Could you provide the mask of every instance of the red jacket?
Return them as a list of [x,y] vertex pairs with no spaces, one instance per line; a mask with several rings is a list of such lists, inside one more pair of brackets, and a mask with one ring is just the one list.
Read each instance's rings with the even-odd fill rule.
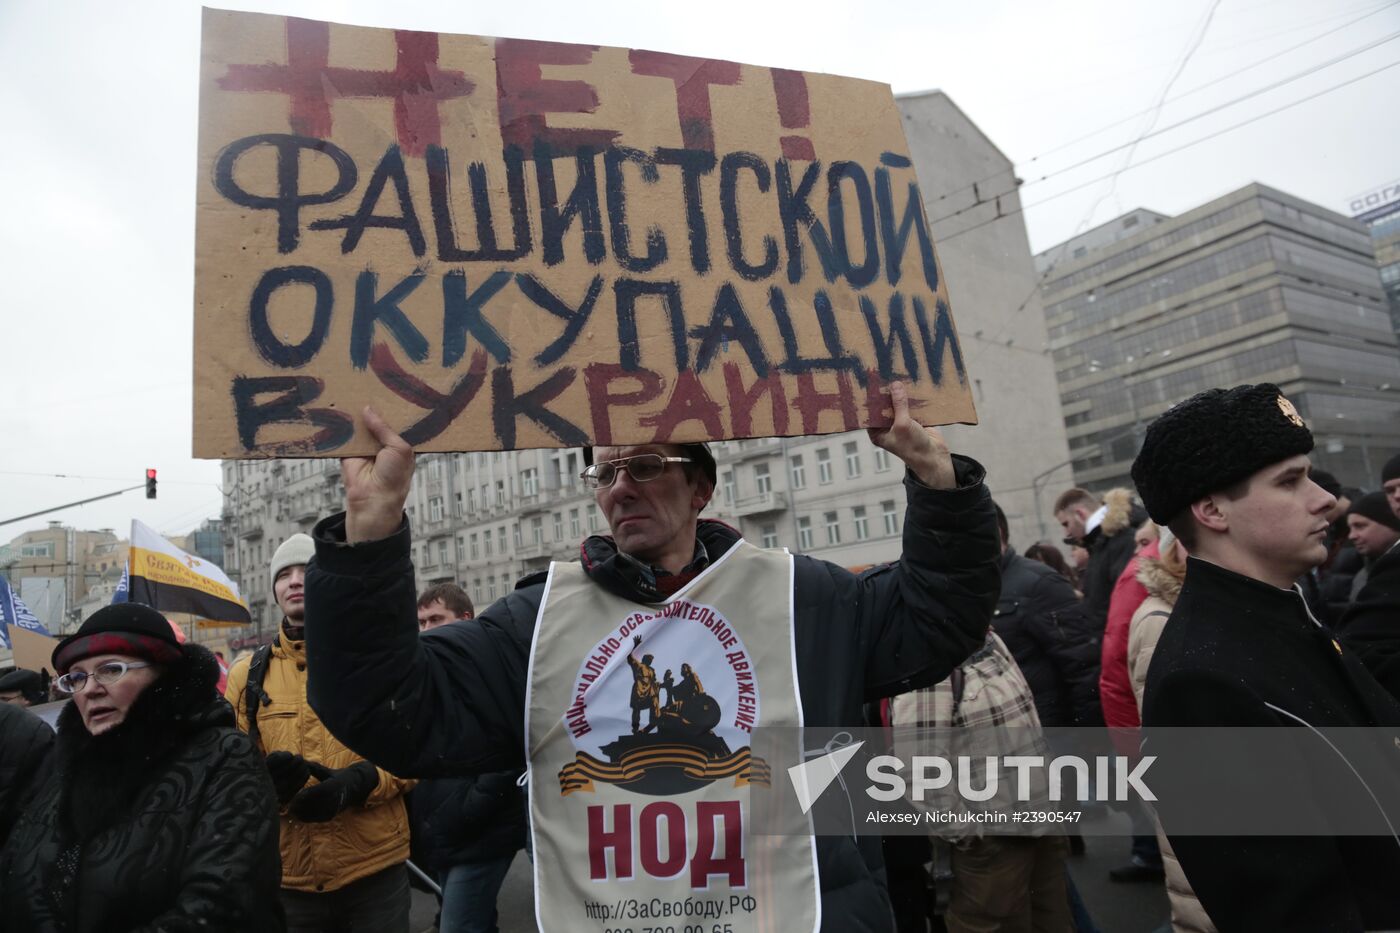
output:
[[1149,594],[1137,577],[1139,556],[1159,558],[1159,545],[1154,541],[1130,560],[1116,582],[1112,591],[1102,645],[1100,681],[1100,698],[1105,724],[1110,728],[1128,728],[1136,730],[1140,725],[1140,718],[1131,683],[1127,662],[1127,648],[1132,616]]

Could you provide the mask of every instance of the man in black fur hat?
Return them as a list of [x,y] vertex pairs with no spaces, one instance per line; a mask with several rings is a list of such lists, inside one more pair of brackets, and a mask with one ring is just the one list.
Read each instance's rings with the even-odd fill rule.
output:
[[[1263,384],[1205,391],[1169,410],[1150,426],[1132,474],[1152,519],[1169,526],[1191,553],[1181,594],[1159,641],[1147,677],[1143,715],[1151,752],[1154,727],[1392,727],[1400,725],[1400,705],[1312,616],[1293,582],[1326,557],[1327,514],[1336,499],[1310,479],[1312,436],[1294,407],[1275,385]],[[1161,820],[1192,886],[1218,930],[1361,930],[1400,926],[1400,842],[1389,836],[1330,835],[1201,837],[1175,834],[1165,792]],[[1245,733],[1199,730],[1212,750],[1185,764],[1162,761],[1164,775],[1192,781],[1200,806],[1227,801],[1226,813],[1258,810],[1259,777],[1243,777],[1249,762],[1238,751]],[[1330,797],[1361,797],[1362,786],[1322,785],[1316,772],[1276,766],[1267,782],[1286,787],[1298,813],[1277,814],[1277,821],[1314,815],[1314,805]],[[1378,780],[1391,786],[1400,779],[1400,756],[1392,749]],[[1374,824],[1383,831],[1386,822],[1379,813]]]

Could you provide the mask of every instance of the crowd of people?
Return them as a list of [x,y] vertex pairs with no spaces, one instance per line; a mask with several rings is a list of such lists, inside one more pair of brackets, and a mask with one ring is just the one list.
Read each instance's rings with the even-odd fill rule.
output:
[[[618,620],[634,620],[616,663],[629,691],[616,716],[631,747],[678,734],[653,727],[663,689],[670,709],[682,688],[660,680],[645,649],[666,619],[640,613],[684,599],[718,609],[753,655],[783,661],[759,672],[765,726],[1107,729],[1130,762],[1155,727],[1400,727],[1400,456],[1385,465],[1375,490],[1347,489],[1310,465],[1311,432],[1274,385],[1201,392],[1151,424],[1133,468],[1134,489],[1066,490],[1052,505],[1065,540],[1017,547],[978,462],[950,453],[939,432],[916,424],[901,385],[891,386],[889,426],[870,429],[872,442],[903,461],[908,504],[900,560],[858,573],[810,557],[756,549],[726,524],[700,517],[716,487],[716,464],[703,443],[593,448],[584,474],[611,531],[583,541],[579,561],[528,577],[481,613],[453,583],[416,590],[405,511],[414,451],[369,408],[361,416],[379,452],[343,462],[347,510],[280,544],[268,570],[282,620],[273,642],[237,660],[225,678],[208,650],[182,641],[158,611],[128,602],[101,609],[55,648],[49,674],[13,670],[0,683],[0,933],[125,933],[129,931],[408,931],[411,885],[437,894],[443,933],[497,930],[496,897],[519,851],[535,860],[538,918],[550,930],[570,894],[598,890],[609,860],[577,848],[598,826],[571,822],[554,777],[580,714],[548,705],[581,660],[570,646],[603,644]],[[767,880],[789,918],[821,918],[822,930],[1094,931],[1094,922],[1067,869],[1085,841],[1052,826],[1034,836],[948,830],[917,839],[851,834],[817,836],[810,858]],[[1387,834],[1330,833],[1258,836],[1176,833],[1171,811],[1122,802],[1131,833],[1113,882],[1166,885],[1174,931],[1372,930],[1400,926],[1400,838]],[[1351,792],[1297,773],[1281,776],[1301,800]],[[1393,750],[1356,774],[1358,784],[1400,781]],[[1251,788],[1230,783],[1228,767],[1216,790],[1232,807],[1249,810]],[[52,729],[25,707],[69,697]],[[607,763],[588,759],[593,781],[612,780]],[[666,657],[702,658],[703,641]],[[769,844],[754,836],[747,852],[758,859]],[[637,780],[636,758],[616,772]]]

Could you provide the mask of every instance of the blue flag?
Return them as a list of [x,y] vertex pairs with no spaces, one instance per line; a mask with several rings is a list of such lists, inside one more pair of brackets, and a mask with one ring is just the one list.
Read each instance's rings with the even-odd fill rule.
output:
[[129,581],[129,561],[124,567],[122,575],[114,593],[111,604],[125,603],[129,601],[130,584]]
[[44,636],[52,637],[47,629],[14,592],[7,580],[0,576],[0,623],[0,644],[7,648],[12,647],[8,631],[9,626],[15,626],[33,631]]

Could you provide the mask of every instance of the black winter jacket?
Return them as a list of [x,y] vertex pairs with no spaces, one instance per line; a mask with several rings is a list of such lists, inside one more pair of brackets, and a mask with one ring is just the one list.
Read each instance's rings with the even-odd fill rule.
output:
[[[1154,750],[1154,728],[1213,726],[1193,733],[1194,753],[1178,765],[1164,758],[1154,764],[1161,823],[1197,896],[1220,932],[1261,931],[1312,933],[1400,928],[1400,842],[1390,836],[1187,836],[1173,832],[1172,808],[1178,799],[1200,807],[1203,780],[1212,806],[1223,812],[1259,809],[1258,769],[1243,761],[1241,727],[1386,727],[1386,758],[1376,759],[1381,773],[1363,776],[1369,783],[1392,788],[1400,781],[1400,756],[1390,744],[1400,724],[1400,705],[1379,686],[1352,653],[1335,644],[1331,633],[1313,620],[1299,591],[1281,589],[1191,557],[1181,593],[1156,647],[1147,676],[1143,707],[1147,753]],[[1301,825],[1321,811],[1313,808],[1330,798],[1366,794],[1353,773],[1319,775],[1281,762],[1270,768],[1271,793],[1283,787],[1292,812],[1265,812],[1276,825]],[[1170,792],[1195,787],[1196,801]]]
[[1014,657],[1032,691],[1041,724],[1047,727],[1100,725],[1102,721],[1098,691],[1101,632],[1095,630],[1070,582],[1049,566],[1023,557],[1008,549],[1003,555],[1001,592],[992,625]]
[[0,702],[0,848],[4,844],[16,819],[42,785],[47,775],[49,758],[54,740],[54,732],[46,722],[19,706]]
[[182,657],[137,698],[123,723],[96,738],[87,732],[74,703],[60,712],[52,778],[19,820],[0,858],[0,931],[7,933],[277,933],[286,927],[278,896],[280,877],[277,800],[264,764],[247,737],[235,728],[233,711],[217,692],[218,667],[211,653],[201,647],[185,644]]
[[525,796],[517,782],[522,772],[510,771],[455,778],[445,778],[419,783],[407,797],[411,830],[412,862],[436,878],[455,865],[510,857],[524,846],[526,829]]
[[1400,698],[1400,543],[1388,550],[1371,565],[1364,585],[1338,625],[1342,641],[1356,653],[1372,674],[1393,696]]
[[1148,519],[1147,513],[1134,503],[1128,513],[1126,526],[1109,532],[1100,527],[1086,537],[1085,546],[1090,554],[1083,578],[1084,603],[1087,616],[1101,638],[1106,625],[1112,593],[1116,583],[1136,551],[1135,529]]
[[[435,638],[417,636],[415,587],[406,521],[391,538],[345,547],[344,516],[326,518],[313,531],[318,553],[307,570],[308,699],[325,725],[352,749],[397,774],[430,778],[523,767],[525,690],[533,628],[543,594],[543,580],[527,580],[475,619],[441,628]],[[805,723],[812,727],[862,724],[862,703],[936,684],[983,642],[999,585],[999,539],[982,467],[973,461],[955,456],[958,489],[933,491],[906,475],[908,503],[900,564],[858,576],[832,564],[799,555],[795,568],[795,636],[799,687]],[[891,930],[892,924],[878,837],[818,837],[818,869],[825,929],[847,933]],[[594,535],[582,544],[589,578],[610,591],[638,603],[653,602],[610,539]],[[712,561],[740,540],[736,531],[718,522],[701,521],[698,532]]]

